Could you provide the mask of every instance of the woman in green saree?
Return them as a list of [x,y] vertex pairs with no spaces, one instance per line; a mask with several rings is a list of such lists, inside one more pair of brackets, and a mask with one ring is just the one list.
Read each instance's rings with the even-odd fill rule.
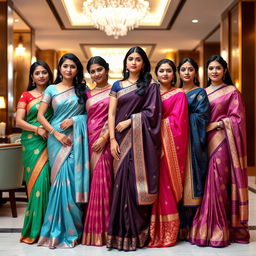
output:
[[[16,126],[22,129],[21,141],[23,148],[22,157],[24,168],[24,172],[29,200],[25,214],[24,223],[21,235],[20,241],[26,243],[31,244],[37,242],[43,222],[48,200],[48,196],[50,188],[50,169],[48,161],[47,144],[47,139],[48,134],[46,130],[40,126],[40,124],[37,120],[37,115],[39,106],[43,92],[52,81],[53,77],[52,73],[47,63],[39,60],[31,65],[29,76],[29,84],[26,92],[23,92],[18,102],[16,117]],[[52,109],[49,108],[45,116],[49,121],[52,115]]]

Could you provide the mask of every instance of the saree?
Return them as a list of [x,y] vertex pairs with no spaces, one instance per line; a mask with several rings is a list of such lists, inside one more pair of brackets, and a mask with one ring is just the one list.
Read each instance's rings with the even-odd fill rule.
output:
[[98,153],[92,150],[92,147],[95,141],[108,131],[108,115],[109,97],[110,89],[108,89],[91,96],[89,89],[87,92],[87,98],[86,107],[88,115],[88,120],[87,124],[88,132],[89,152],[90,158],[90,168],[91,176],[90,193],[84,225],[82,244],[101,246],[106,243],[107,230],[108,226],[110,213],[112,194],[112,189],[113,169],[112,165],[113,161],[110,149],[110,144],[107,142],[102,152]]
[[[82,219],[83,214],[82,203],[86,203],[88,199],[89,179],[89,164],[87,134],[86,123],[87,115],[85,115],[84,106],[78,103],[78,98],[73,87],[63,92],[58,92],[57,85],[51,85],[45,91],[42,101],[47,103],[53,107],[54,113],[51,124],[56,130],[68,136],[72,141],[72,146],[63,146],[52,134],[48,138],[48,147],[49,161],[51,168],[51,187],[49,195],[49,201],[45,216],[44,223],[42,227],[38,244],[52,248],[68,248],[73,247],[80,242],[83,228]],[[72,119],[74,125],[64,131],[60,129],[60,124],[66,119]]]
[[188,105],[186,95],[181,89],[176,88],[161,94],[163,114],[161,124],[161,130],[162,152],[160,162],[159,191],[156,200],[153,205],[150,226],[150,237],[151,239],[148,247],[166,247],[174,245],[177,240],[179,229],[179,223],[178,204],[182,197],[184,176],[184,172],[186,160],[188,129]]
[[190,238],[191,243],[203,246],[221,247],[229,245],[230,242],[245,243],[249,243],[248,218],[248,184],[247,169],[246,146],[245,115],[244,105],[241,93],[233,86],[229,85],[225,85],[213,92],[207,91],[211,109],[211,117],[210,122],[221,121],[223,129],[219,130],[215,129],[208,132],[208,143],[209,165],[205,186],[205,190],[201,206],[198,209],[194,218],[191,231]]
[[188,146],[187,159],[185,171],[185,175],[183,197],[182,203],[179,208],[180,220],[180,224],[179,239],[184,240],[189,240],[189,234],[193,219],[197,208],[201,203],[202,198],[204,191],[204,187],[206,175],[208,168],[208,154],[207,145],[206,126],[209,121],[210,107],[208,98],[204,88],[196,88],[186,93],[188,101],[189,123],[189,133]]
[[[109,248],[114,248],[127,251],[132,250],[136,250],[136,248],[145,246],[149,238],[149,226],[151,211],[151,206],[157,196],[159,168],[159,160],[161,147],[160,142],[161,103],[161,101],[158,85],[152,82],[147,88],[143,96],[139,96],[136,92],[138,88],[136,84],[123,88],[118,80],[112,87],[110,96],[117,97],[116,125],[120,122],[131,118],[131,126],[121,132],[116,132],[115,137],[120,147],[120,159],[113,162],[115,179],[114,180],[113,197],[110,216],[106,246]],[[116,87],[120,87],[118,91],[113,90]]]
[[[21,234],[20,242],[31,244],[37,242],[43,222],[47,206],[50,187],[50,168],[48,160],[47,143],[40,135],[35,135],[34,132],[23,130],[21,135],[22,151],[22,160],[23,162],[25,179],[27,187],[28,198],[29,198],[27,207],[25,213],[23,228]],[[42,97],[34,97],[28,92],[24,92],[19,101],[17,108],[21,108],[26,110],[26,122],[35,126],[39,126],[40,124],[37,119],[38,108]],[[52,110],[50,107],[45,114],[45,119],[50,120],[52,115]]]

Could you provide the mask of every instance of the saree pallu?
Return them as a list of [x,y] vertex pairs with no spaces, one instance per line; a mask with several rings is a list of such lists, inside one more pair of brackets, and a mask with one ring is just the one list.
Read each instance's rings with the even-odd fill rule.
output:
[[208,156],[207,143],[206,126],[210,118],[210,107],[208,98],[205,89],[201,88],[196,88],[186,93],[188,101],[189,119],[189,133],[188,146],[187,159],[185,171],[185,176],[183,196],[182,202],[179,208],[180,220],[180,224],[179,239],[184,240],[189,240],[189,234],[193,219],[197,208],[201,203],[202,198],[204,191],[204,187],[206,175],[208,168]]
[[109,98],[110,88],[92,96],[88,90],[87,95],[87,100],[86,107],[88,115],[88,120],[87,124],[89,145],[91,181],[90,188],[90,195],[88,205],[86,212],[82,242],[81,244],[101,246],[106,243],[106,238],[111,206],[113,180],[113,169],[112,165],[113,161],[110,149],[110,144],[106,143],[105,147],[102,152],[98,153],[92,150],[92,147],[95,141],[108,131],[108,114]]
[[155,200],[157,195],[159,168],[160,147],[161,100],[158,85],[153,83],[148,86],[144,95],[140,96],[136,94],[137,88],[136,84],[122,89],[117,92],[117,101],[116,124],[131,117],[131,127],[126,129],[120,133],[116,132],[115,136],[121,151],[120,160],[114,160],[114,167],[115,179],[113,191],[113,198],[110,217],[107,240],[107,248],[116,248],[120,250],[136,250],[136,248],[145,246],[149,238],[149,227],[151,211],[151,205]]
[[[47,87],[42,100],[52,105],[54,111],[54,115],[50,124],[58,131],[67,135],[72,141],[72,146],[64,146],[51,134],[48,139],[48,146],[49,160],[51,167],[51,188],[49,196],[49,201],[38,244],[52,248],[68,248],[73,247],[80,242],[83,228],[82,219],[83,213],[81,203],[85,203],[88,199],[89,179],[89,162],[87,136],[86,121],[87,117],[84,113],[84,106],[78,103],[78,99],[73,88],[63,92],[59,93],[55,85]],[[60,125],[64,120],[71,118],[73,122],[73,126],[64,131],[61,130]]]
[[163,117],[161,125],[162,154],[160,162],[159,189],[157,199],[153,205],[150,226],[150,237],[151,239],[148,247],[166,247],[174,245],[177,240],[179,229],[179,224],[178,203],[182,197],[184,174],[186,159],[188,128],[188,105],[185,93],[180,89],[174,89],[161,94],[162,101]]
[[[50,168],[48,160],[47,141],[40,136],[34,134],[34,132],[23,130],[21,138],[22,148],[22,157],[26,184],[29,201],[25,212],[25,216],[20,241],[31,244],[37,242],[43,222],[47,206],[50,187]],[[36,126],[40,125],[37,119],[38,108],[41,100],[41,96],[30,101],[26,108],[27,115],[26,120],[29,124]],[[52,110],[50,107],[45,115],[46,120],[50,120],[52,115]]]
[[246,155],[245,111],[241,93],[233,86],[224,86],[212,92],[208,93],[211,109],[211,122],[221,121],[224,129],[220,130],[215,129],[209,132],[208,137],[209,167],[205,186],[205,190],[201,206],[197,211],[192,225],[190,241],[194,244],[206,246],[221,247],[229,245],[230,242],[249,243],[248,218],[248,184]]

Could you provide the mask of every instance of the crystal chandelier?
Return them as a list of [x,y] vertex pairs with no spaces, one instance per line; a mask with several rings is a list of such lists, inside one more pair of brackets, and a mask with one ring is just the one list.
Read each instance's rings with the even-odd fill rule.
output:
[[140,21],[146,16],[149,10],[149,2],[144,0],[86,0],[83,4],[83,10],[84,14],[88,16],[96,28],[106,32],[109,37],[113,35],[116,40],[119,36],[123,36],[127,35],[127,32],[139,26]]

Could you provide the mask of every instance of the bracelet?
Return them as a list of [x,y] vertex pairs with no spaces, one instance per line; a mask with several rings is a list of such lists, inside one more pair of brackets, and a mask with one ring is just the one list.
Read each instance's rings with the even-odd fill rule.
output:
[[55,128],[51,128],[53,129],[49,132],[49,134],[53,134],[55,132]]
[[222,128],[220,124],[220,121],[218,121],[217,124],[217,130],[221,130]]
[[108,140],[104,135],[100,136],[103,138],[105,142],[108,142]]
[[115,140],[115,137],[111,138],[110,137],[110,141]]
[[37,126],[35,132],[34,133],[37,137],[38,134],[39,126]]

